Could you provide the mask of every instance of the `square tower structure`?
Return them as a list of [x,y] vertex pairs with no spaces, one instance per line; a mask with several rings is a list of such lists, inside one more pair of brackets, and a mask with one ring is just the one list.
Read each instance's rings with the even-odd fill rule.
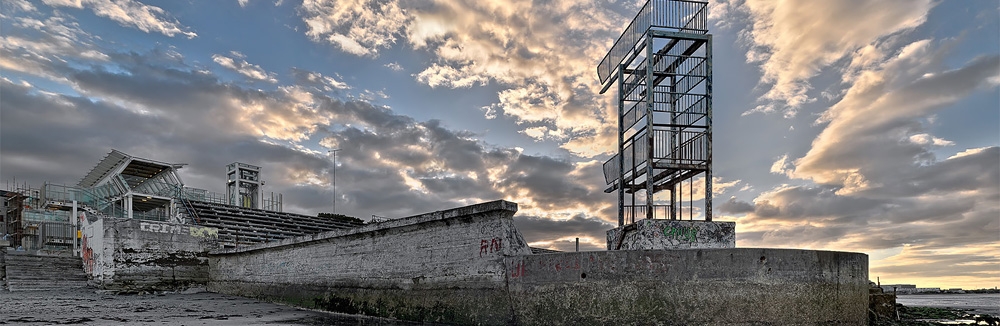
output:
[[[692,219],[698,212],[705,221],[712,221],[712,39],[707,26],[707,2],[682,0],[648,0],[597,67],[598,76],[603,86],[601,94],[617,84],[618,125],[618,154],[603,164],[607,193],[618,192],[618,226],[634,223],[637,218]],[[694,205],[698,200],[694,180],[699,176],[703,177],[705,185],[697,187],[704,192],[704,208],[696,213]],[[669,192],[669,198],[655,198],[662,191]]]
[[228,204],[241,207],[259,209],[261,208],[261,187],[263,184],[260,173],[262,169],[258,166],[237,162],[227,165],[227,192]]

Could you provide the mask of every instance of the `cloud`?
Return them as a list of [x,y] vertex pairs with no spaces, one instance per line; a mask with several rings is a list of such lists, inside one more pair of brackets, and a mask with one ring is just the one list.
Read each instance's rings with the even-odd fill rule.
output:
[[440,86],[452,88],[468,88],[475,85],[481,86],[486,85],[488,78],[481,76],[470,75],[461,73],[459,70],[449,66],[443,66],[435,64],[419,73],[414,75],[417,81],[426,84],[432,88]]
[[747,62],[758,63],[763,74],[761,82],[767,90],[760,98],[761,104],[743,114],[783,112],[786,117],[795,116],[802,105],[816,100],[807,93],[812,89],[810,80],[830,65],[846,57],[852,57],[852,67],[864,67],[870,60],[876,60],[880,54],[877,47],[880,43],[890,42],[889,38],[911,30],[925,22],[929,11],[936,4],[928,0],[915,1],[899,0],[888,1],[874,0],[848,2],[780,1],[759,0],[733,1],[722,1],[715,7],[740,8],[749,15],[749,25],[740,36],[747,48]]
[[[391,1],[306,1],[301,8],[303,19],[309,27],[307,35],[317,41],[335,44],[346,52],[358,55],[372,55],[403,40],[415,49],[422,49],[434,55],[435,61],[414,76],[417,81],[433,87],[466,88],[495,83],[503,89],[499,94],[499,101],[486,112],[487,118],[502,114],[513,118],[526,128],[543,126],[552,131],[550,139],[563,142],[586,137],[599,140],[612,139],[614,121],[605,112],[611,103],[608,98],[595,93],[600,88],[593,73],[597,63],[620,32],[614,22],[628,19],[632,14],[620,15],[595,1],[556,1],[544,3],[530,3],[519,1],[443,1],[425,4]],[[563,147],[576,154],[591,157],[608,151],[610,147],[587,146],[581,143],[567,144]]]
[[813,142],[811,149],[802,157],[796,160],[793,175],[797,178],[808,179],[821,184],[843,186],[847,192],[861,191],[880,183],[891,183],[900,172],[912,170],[916,161],[925,164],[933,163],[934,157],[930,150],[931,146],[945,146],[951,143],[928,134],[919,119],[945,109],[975,90],[992,87],[986,80],[1000,72],[1000,55],[977,57],[958,69],[944,70],[940,65],[943,50],[934,53],[929,50],[918,56],[900,56],[885,63],[880,69],[865,71],[854,86],[849,89],[843,99],[824,112],[818,122],[828,124]]
[[330,42],[339,46],[343,51],[357,55],[377,55],[379,48],[386,48],[395,43],[398,30],[405,25],[408,18],[403,10],[396,1],[354,0],[325,1],[321,0],[305,0],[300,7],[303,20],[307,26],[306,35],[316,41]]
[[400,71],[404,70],[404,68],[396,62],[393,62],[383,65],[393,71]]
[[774,174],[787,175],[793,171],[792,166],[792,162],[789,161],[788,154],[783,154],[779,159],[774,162],[770,168],[770,173]]
[[12,26],[4,32],[4,37],[0,39],[0,68],[9,71],[16,71],[44,77],[56,81],[65,80],[64,70],[68,68],[69,62],[76,61],[101,62],[108,60],[108,56],[94,44],[95,37],[79,28],[79,24],[71,17],[57,12],[52,15],[45,17],[37,12],[33,11],[12,19]]
[[[937,137],[932,131],[944,127],[936,119],[976,92],[997,88],[991,79],[1000,74],[1000,54],[976,55],[964,62],[948,62],[959,39],[907,39],[901,35],[922,23],[931,4],[919,3],[900,7],[894,2],[852,4],[859,8],[815,11],[804,15],[827,15],[831,17],[813,17],[801,32],[785,29],[787,14],[801,11],[797,6],[764,6],[748,0],[749,11],[755,18],[752,34],[745,35],[758,46],[747,53],[752,62],[759,62],[772,89],[761,98],[787,106],[786,115],[794,115],[794,110],[804,102],[810,79],[824,69],[839,72],[845,89],[838,95],[829,97],[834,103],[821,112],[813,125],[821,130],[801,158],[786,153],[772,164],[770,172],[798,180],[759,194],[751,204],[732,199],[719,207],[721,212],[738,215],[739,247],[772,244],[821,249],[871,251],[901,250],[901,254],[872,262],[872,273],[887,279],[918,281],[935,284],[960,284],[1000,276],[994,267],[1000,256],[983,248],[997,247],[1000,221],[1000,150],[996,145],[965,150],[941,160],[937,155],[943,147],[961,146],[960,142]],[[857,17],[895,15],[878,21],[883,30],[859,38],[855,33],[873,28],[874,20],[854,19],[845,32],[814,35],[817,27],[830,25],[828,18],[862,9],[871,13],[857,13]],[[775,18],[773,24],[760,30],[762,16]],[[947,273],[959,266],[968,272]],[[820,6],[843,6],[839,3]]]
[[581,214],[566,219],[560,220],[531,216],[515,216],[514,221],[515,225],[528,242],[543,240],[580,237],[599,237],[616,226],[599,219],[593,218],[589,218]]
[[35,11],[38,9],[29,2],[25,0],[12,0],[10,1],[6,1],[1,4],[0,5],[6,6],[4,11],[9,13],[21,11],[19,12],[30,12]]
[[740,214],[752,212],[755,210],[754,205],[749,203],[737,200],[735,197],[731,197],[725,202],[721,205],[716,208],[721,212],[724,213]]
[[341,81],[343,78],[338,74],[334,77],[324,75],[319,73],[292,67],[292,75],[298,85],[314,87],[314,89],[326,92],[330,92],[338,90],[349,90],[353,88],[345,82]]
[[983,282],[983,280],[995,280],[1000,278],[1000,256],[982,253],[1000,252],[1000,244],[995,243],[976,246],[975,248],[961,247],[942,250],[928,250],[917,245],[904,247],[899,254],[884,260],[883,264],[870,269],[869,275],[881,276],[884,281],[888,275],[896,279],[906,279],[913,283],[931,285],[944,288],[962,287],[969,288],[968,284],[981,284],[978,288],[987,288],[996,283]]
[[232,51],[231,56],[228,56],[217,54],[212,55],[213,61],[223,67],[236,72],[250,79],[257,81],[264,81],[276,84],[277,80],[274,73],[270,73],[261,68],[259,65],[251,64],[244,60],[245,56],[238,52]]
[[196,33],[181,25],[165,11],[159,7],[147,5],[131,0],[121,0],[117,1],[107,0],[42,0],[45,4],[55,7],[70,7],[80,9],[89,8],[98,16],[105,17],[117,22],[121,25],[135,28],[147,33],[156,32],[170,37],[179,34],[192,38],[197,37]]
[[[73,183],[86,172],[78,167],[98,161],[111,147],[139,156],[170,162],[189,163],[180,173],[188,186],[220,191],[225,183],[220,167],[237,160],[264,167],[265,193],[284,193],[286,210],[310,214],[331,209],[333,158],[302,145],[316,142],[330,148],[339,148],[336,193],[338,211],[365,218],[371,214],[399,217],[497,199],[507,199],[521,203],[521,214],[560,219],[606,211],[612,206],[595,186],[600,177],[598,161],[575,162],[543,156],[524,155],[519,149],[498,147],[478,141],[475,133],[445,128],[438,120],[418,121],[364,100],[339,98],[330,92],[349,88],[340,78],[300,69],[291,69],[295,83],[254,90],[241,83],[227,82],[169,49],[156,48],[146,52],[120,52],[78,42],[79,37],[67,40],[65,50],[40,52],[21,60],[39,68],[38,75],[64,76],[57,82],[73,90],[72,94],[47,93],[27,83],[4,80],[0,83],[2,115],[3,176],[32,175],[35,185],[45,181]],[[107,54],[105,60],[74,56],[72,64],[57,64],[54,58],[88,45]],[[223,64],[238,68],[244,58],[236,52],[224,56]],[[37,139],[38,130],[46,130],[47,138]],[[385,96],[383,91],[371,91],[371,96]],[[49,116],[67,117],[54,121]]]
[[526,215],[519,215],[514,217],[514,225],[523,236],[530,246],[562,251],[574,251],[576,247],[576,238],[579,238],[581,251],[606,250],[606,232],[618,225],[601,219],[587,216],[583,214],[578,214],[568,218],[558,219]]

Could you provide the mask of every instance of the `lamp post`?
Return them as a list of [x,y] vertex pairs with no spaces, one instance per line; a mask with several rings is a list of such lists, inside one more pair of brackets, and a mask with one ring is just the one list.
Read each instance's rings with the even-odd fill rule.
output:
[[339,149],[331,149],[333,150],[328,150],[329,153],[333,153],[334,161],[333,159],[334,164],[333,169],[333,183],[332,181],[333,187],[333,214],[336,214],[336,182],[337,156],[337,152],[341,150]]

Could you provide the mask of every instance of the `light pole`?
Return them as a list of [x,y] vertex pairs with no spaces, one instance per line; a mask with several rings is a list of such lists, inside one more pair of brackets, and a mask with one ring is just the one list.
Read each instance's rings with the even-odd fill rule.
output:
[[333,169],[333,183],[332,181],[333,187],[333,214],[336,214],[336,182],[337,156],[337,152],[341,150],[339,149],[331,149],[333,150],[328,150],[329,153],[333,153],[334,161],[333,159],[334,164]]

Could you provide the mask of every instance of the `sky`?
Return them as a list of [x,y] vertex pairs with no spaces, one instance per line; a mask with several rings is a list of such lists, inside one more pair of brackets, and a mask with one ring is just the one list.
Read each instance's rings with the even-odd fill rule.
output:
[[[499,199],[519,203],[515,223],[531,246],[571,251],[578,236],[583,250],[603,250],[606,230],[616,227],[615,194],[605,194],[601,164],[614,153],[616,121],[613,90],[601,95],[596,66],[645,1],[555,0],[303,0],[163,1],[111,0],[0,0],[0,182],[75,184],[113,148],[138,157],[185,165],[179,172],[186,186],[225,193],[225,165],[236,161],[261,166],[265,194],[283,193],[285,211],[312,215],[333,211],[366,219],[374,215],[395,218]],[[714,35],[714,220],[737,222],[737,247],[799,248],[864,252],[870,256],[870,279],[929,287],[993,288],[1000,285],[1000,10],[996,1],[863,0],[845,1],[712,0],[709,4],[710,33]]]

